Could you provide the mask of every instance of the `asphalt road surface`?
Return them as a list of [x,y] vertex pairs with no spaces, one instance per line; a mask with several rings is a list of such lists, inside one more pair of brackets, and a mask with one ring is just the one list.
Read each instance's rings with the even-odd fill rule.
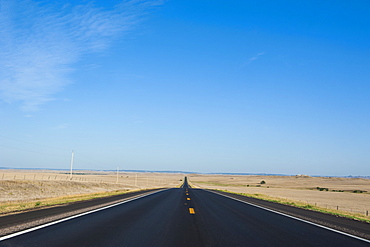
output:
[[363,240],[333,231],[266,210],[205,190],[188,188],[186,182],[182,188],[177,188],[160,191],[144,197],[57,223],[16,236],[0,238],[0,246],[138,246],[224,246],[323,246],[327,247],[354,246],[370,246],[370,241]]

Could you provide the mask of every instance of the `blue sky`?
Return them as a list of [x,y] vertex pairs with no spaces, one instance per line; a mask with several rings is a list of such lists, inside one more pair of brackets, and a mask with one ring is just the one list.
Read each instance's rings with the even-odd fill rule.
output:
[[203,172],[237,172],[324,175],[370,175],[370,3],[366,1],[156,1],[92,1],[0,0],[0,167],[49,168],[68,168],[72,149],[75,153],[75,167],[82,169],[117,169],[172,170]]

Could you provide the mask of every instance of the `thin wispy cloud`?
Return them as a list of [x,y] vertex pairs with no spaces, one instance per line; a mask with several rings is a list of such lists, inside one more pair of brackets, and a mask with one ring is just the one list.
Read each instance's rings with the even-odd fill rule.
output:
[[118,37],[134,27],[142,18],[149,6],[161,4],[157,1],[145,1],[141,0],[131,1],[124,1],[108,10],[99,8],[92,3],[81,1],[83,4],[56,3],[52,0],[49,5],[43,1],[21,0],[0,0],[0,98],[7,103],[20,102],[22,110],[29,111],[37,110],[40,105],[54,99],[53,96],[71,82],[68,77],[75,63],[85,54],[102,51],[108,48],[112,39]]
[[255,56],[250,58],[249,61],[250,62],[251,62],[258,59],[263,55],[266,53],[264,52],[260,52],[262,53],[259,53]]
[[54,129],[65,129],[69,127],[71,125],[69,124],[63,123],[58,125],[54,127],[52,128]]
[[252,57],[247,60],[248,61],[241,66],[243,67],[249,65],[251,63],[256,60],[260,59],[260,57],[266,54],[265,52],[261,52]]

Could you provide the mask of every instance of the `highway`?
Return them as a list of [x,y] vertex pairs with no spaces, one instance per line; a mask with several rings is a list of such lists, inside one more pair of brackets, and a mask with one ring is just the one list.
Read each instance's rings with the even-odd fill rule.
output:
[[146,196],[97,211],[24,233],[0,238],[0,246],[178,246],[296,246],[336,246],[370,246],[370,241],[363,240],[333,231],[260,208],[205,190],[189,188],[185,180],[183,187],[158,191]]

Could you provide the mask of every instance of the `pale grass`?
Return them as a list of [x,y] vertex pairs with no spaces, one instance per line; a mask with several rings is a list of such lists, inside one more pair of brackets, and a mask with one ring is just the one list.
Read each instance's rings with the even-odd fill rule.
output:
[[114,191],[110,192],[104,192],[87,194],[83,194],[67,196],[43,199],[20,202],[12,202],[4,203],[0,204],[0,214],[14,213],[16,212],[39,208],[44,207],[42,208],[48,207],[75,202],[105,197],[122,194],[128,193],[128,191]]
[[94,198],[134,191],[147,189],[177,187],[181,185],[185,176],[184,174],[156,173],[143,173],[119,172],[117,177],[117,172],[75,171],[71,180],[69,173],[65,171],[43,170],[9,170],[0,170],[0,213],[6,213],[31,209],[39,207],[55,205]]
[[[340,212],[346,212],[347,215],[361,215],[361,218],[370,219],[369,215],[366,218],[366,212],[370,213],[370,179],[323,177],[293,176],[258,176],[236,175],[203,175],[196,174],[188,176],[191,183],[200,188],[204,188],[225,190],[237,193],[245,193],[250,195],[257,194],[283,201],[285,200],[304,205],[311,205],[321,210]],[[327,188],[330,191],[319,191],[316,187]],[[368,191],[365,193],[352,193],[356,190]],[[335,192],[331,190],[342,190],[345,192]],[[267,184],[261,184],[261,181],[265,181]]]
[[267,196],[269,195],[259,194],[238,193],[234,192],[225,190],[218,190],[230,193],[243,195],[249,197],[265,200],[282,204],[289,205],[306,209],[321,212],[340,216],[354,219],[367,222],[370,223],[370,217],[367,216],[363,214],[349,212],[341,210],[330,209],[306,203],[300,201],[296,201],[282,198]]

